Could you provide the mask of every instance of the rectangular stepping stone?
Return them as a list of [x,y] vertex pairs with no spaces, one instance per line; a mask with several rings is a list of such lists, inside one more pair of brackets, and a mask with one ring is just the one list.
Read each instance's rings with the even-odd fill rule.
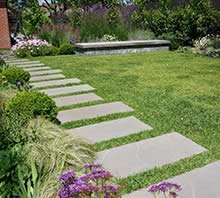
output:
[[69,79],[53,80],[48,81],[44,81],[40,82],[30,83],[30,85],[34,88],[39,88],[43,87],[52,86],[63,85],[73,83],[80,83],[81,81],[79,79],[75,78],[71,78]]
[[12,60],[9,59],[4,61],[7,63],[11,63],[22,62],[30,61],[31,60],[25,59],[10,59]]
[[34,71],[45,70],[52,69],[50,67],[46,66],[44,67],[36,67],[28,68],[24,68],[25,71]]
[[29,72],[31,76],[35,76],[42,75],[53,74],[60,73],[63,71],[59,69],[53,69],[55,70],[51,70],[39,71]]
[[35,63],[31,64],[19,65],[16,66],[20,68],[25,68],[36,67],[45,66],[45,64],[41,63]]
[[[220,192],[220,186],[219,188],[220,180],[220,161],[216,161],[216,162],[211,163],[201,168],[199,168],[175,177],[171,179],[167,180],[167,181],[176,183],[180,185],[181,185],[182,189],[183,190],[178,193],[180,198],[219,198]],[[134,192],[127,195],[123,196],[123,198],[152,198],[153,196],[152,194],[148,192],[147,188],[146,188]],[[164,198],[161,196],[157,197],[160,198]]]
[[58,107],[66,106],[71,105],[83,103],[90,102],[94,101],[103,100],[102,98],[93,93],[88,93],[86,94],[82,94],[78,95],[68,96],[56,98],[53,99]]
[[88,91],[95,90],[95,88],[91,87],[92,86],[85,84],[87,85],[81,85],[71,86],[59,88],[54,88],[42,90],[39,91],[42,92],[50,96],[62,95],[67,94],[75,93],[79,92]]
[[34,76],[30,78],[30,81],[37,81],[46,80],[59,79],[64,78],[66,77],[62,74],[53,74],[55,75],[51,74],[53,75],[48,75],[38,76]]
[[85,107],[77,108],[69,110],[59,111],[58,114],[57,119],[61,121],[62,124],[65,123],[73,121],[96,118],[98,117],[110,115],[116,113],[120,113],[133,111],[133,109],[121,102],[114,102],[112,103],[102,104]]
[[181,159],[187,158],[200,153],[206,151],[206,149],[202,147],[178,133],[174,132],[173,133],[167,134],[157,137],[148,139],[114,148],[97,153],[97,162],[102,164],[107,170],[111,171],[113,175],[123,178],[128,176],[134,174],[150,169],[152,169],[156,167],[160,167],[167,164],[173,163]]
[[136,118],[132,116],[131,117],[123,118],[115,120],[102,122],[97,124],[90,125],[72,129],[68,130],[69,133],[89,139],[90,141],[94,143],[106,140],[108,140],[125,136],[143,131],[149,130],[153,129],[148,125],[147,125]]
[[21,61],[17,61],[19,62],[9,62],[9,64],[14,65],[23,65],[34,64],[41,63],[38,61],[23,61],[25,62]]

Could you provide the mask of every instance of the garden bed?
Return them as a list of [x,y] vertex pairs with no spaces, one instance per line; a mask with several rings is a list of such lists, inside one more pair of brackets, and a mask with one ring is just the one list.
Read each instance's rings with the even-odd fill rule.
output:
[[169,50],[170,45],[170,41],[166,40],[142,40],[138,41],[124,41],[106,42],[102,42],[82,43],[76,43],[75,46],[76,53],[88,55],[105,54],[113,54],[120,53],[118,54],[131,53],[145,52],[154,51]]

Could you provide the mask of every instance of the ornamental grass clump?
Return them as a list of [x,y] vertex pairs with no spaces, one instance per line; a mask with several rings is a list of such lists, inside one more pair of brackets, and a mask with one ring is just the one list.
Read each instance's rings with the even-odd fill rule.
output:
[[58,194],[59,198],[75,198],[73,197],[80,198],[89,198],[93,197],[100,198],[107,198],[120,197],[119,194],[119,186],[115,185],[112,178],[113,178],[112,174],[108,171],[103,169],[102,165],[100,164],[90,163],[92,164],[88,164],[84,165],[85,173],[86,174],[78,176],[75,171],[69,171],[62,173],[59,177],[59,179],[62,185],[60,191],[59,189]]
[[159,198],[161,194],[165,197],[163,198],[174,198],[178,197],[178,191],[179,193],[182,189],[181,186],[175,183],[171,182],[163,182],[159,184],[155,184],[151,186],[148,190],[148,192],[152,193],[153,194],[155,198]]
[[95,152],[93,146],[83,139],[67,132],[63,129],[57,125],[41,117],[36,118],[31,120],[26,127],[27,134],[31,137],[26,145],[27,150],[29,151],[27,157],[27,163],[30,167],[33,162],[37,165],[36,166],[39,177],[39,184],[36,190],[36,197],[45,198],[52,197],[56,197],[57,191],[59,189],[59,185],[57,181],[57,175],[64,171],[72,169],[79,171],[81,170],[84,164],[94,160],[95,156]]

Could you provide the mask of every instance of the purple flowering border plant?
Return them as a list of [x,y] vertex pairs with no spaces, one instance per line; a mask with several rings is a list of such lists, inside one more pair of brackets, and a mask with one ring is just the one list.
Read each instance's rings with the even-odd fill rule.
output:
[[161,193],[164,197],[165,198],[177,198],[178,196],[178,191],[179,193],[182,189],[181,186],[175,183],[171,182],[163,182],[161,183],[152,185],[148,190],[148,192],[152,193],[154,196],[154,198],[159,198],[159,196]]
[[92,198],[90,197],[99,198],[111,198],[120,197],[119,194],[119,186],[115,185],[112,180],[113,176],[112,175],[109,171],[103,169],[102,165],[100,164],[90,163],[92,164],[88,164],[84,165],[85,172],[82,176],[77,176],[76,172],[75,172],[71,170],[63,173],[59,176],[59,180],[61,183],[61,187],[58,192],[58,194],[59,198]]

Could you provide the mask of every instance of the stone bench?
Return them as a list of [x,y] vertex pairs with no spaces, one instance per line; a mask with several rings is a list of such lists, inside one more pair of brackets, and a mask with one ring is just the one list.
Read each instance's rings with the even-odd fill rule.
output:
[[118,53],[122,54],[126,53],[130,53],[147,52],[152,51],[169,50],[169,49],[171,42],[167,40],[141,40],[139,41],[124,41],[106,42],[102,42],[82,43],[76,43],[75,45],[76,49],[76,53],[81,54],[89,55],[104,54],[114,54]]

